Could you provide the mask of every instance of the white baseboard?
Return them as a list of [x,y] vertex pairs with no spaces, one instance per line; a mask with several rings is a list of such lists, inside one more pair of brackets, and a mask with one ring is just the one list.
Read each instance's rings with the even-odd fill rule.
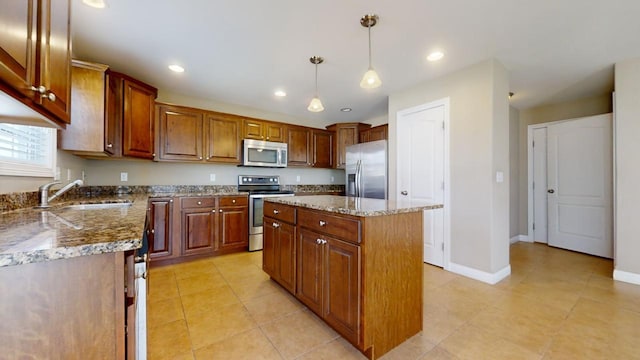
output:
[[528,235],[516,235],[510,239],[510,243],[512,244],[516,242],[522,241],[523,242],[533,242],[529,239]]
[[613,276],[614,280],[625,282],[637,285],[640,285],[640,274],[622,271],[620,270],[614,269]]
[[493,273],[489,273],[462,265],[450,262],[447,270],[467,277],[487,283],[492,285],[497,283],[503,279],[509,276],[511,272],[511,267],[508,265],[500,271]]

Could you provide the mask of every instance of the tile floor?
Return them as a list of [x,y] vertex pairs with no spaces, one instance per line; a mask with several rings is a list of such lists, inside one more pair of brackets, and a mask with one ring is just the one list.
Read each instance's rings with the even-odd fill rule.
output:
[[[384,356],[383,360],[398,359],[640,359],[640,286],[612,281],[612,261],[549,247],[539,244],[517,243],[511,246],[512,276],[493,286],[444,271],[436,267],[424,265],[424,330]],[[261,252],[237,254],[151,269],[148,315],[149,359],[366,359],[294,298],[270,280],[261,270]]]

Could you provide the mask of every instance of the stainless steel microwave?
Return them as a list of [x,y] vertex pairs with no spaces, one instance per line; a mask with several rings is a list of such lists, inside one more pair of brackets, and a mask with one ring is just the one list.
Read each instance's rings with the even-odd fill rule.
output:
[[286,167],[288,159],[287,154],[288,147],[287,143],[273,142],[249,139],[243,139],[243,165],[246,166],[273,167]]

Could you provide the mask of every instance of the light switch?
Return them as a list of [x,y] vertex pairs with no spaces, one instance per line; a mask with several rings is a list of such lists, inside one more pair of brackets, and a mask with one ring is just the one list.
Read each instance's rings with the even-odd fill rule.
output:
[[496,181],[497,183],[501,183],[504,182],[504,175],[502,171],[497,171],[496,174]]
[[216,180],[216,174],[212,173],[210,175],[210,180],[211,182],[215,182]]
[[296,182],[300,182],[301,180],[301,179],[300,175],[297,175],[296,178]]
[[128,173],[126,172],[121,172],[120,175],[120,180],[123,182],[127,182],[128,180]]

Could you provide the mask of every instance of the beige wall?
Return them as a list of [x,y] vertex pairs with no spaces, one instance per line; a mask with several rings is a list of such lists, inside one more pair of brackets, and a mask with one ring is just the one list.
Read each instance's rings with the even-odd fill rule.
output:
[[640,278],[640,223],[638,219],[640,212],[640,161],[637,156],[640,152],[640,57],[615,64],[615,89],[616,95],[615,118],[615,185],[616,189],[614,229],[616,235],[615,256],[615,270],[627,273],[635,274],[637,283]]
[[[397,111],[449,97],[450,101],[450,186],[451,201],[448,205],[451,216],[451,262],[488,273],[495,273],[509,265],[509,193],[508,86],[508,75],[503,66],[495,60],[488,60],[452,74],[391,95],[389,99],[389,159],[395,159],[397,155],[396,120]],[[389,190],[392,195],[397,191],[395,175],[397,171],[395,161],[391,160],[389,164]],[[504,172],[505,183],[495,184],[495,174],[498,170]]]
[[519,196],[519,185],[520,181],[519,172],[519,131],[520,127],[519,116],[519,112],[516,108],[510,107],[509,110],[509,135],[510,189],[510,204],[509,208],[510,218],[509,234],[510,238],[520,235],[519,228],[519,205],[520,201]]
[[[527,133],[529,124],[530,125],[601,114],[612,112],[612,104],[611,95],[607,94],[601,96],[583,99],[562,103],[538,107],[519,111],[519,132],[517,137],[518,157],[518,170],[519,176],[518,183],[514,182],[513,186],[518,188],[518,224],[517,231],[519,235],[528,235],[528,191],[527,187],[528,175],[528,162]],[[514,202],[512,198],[512,207]]]

